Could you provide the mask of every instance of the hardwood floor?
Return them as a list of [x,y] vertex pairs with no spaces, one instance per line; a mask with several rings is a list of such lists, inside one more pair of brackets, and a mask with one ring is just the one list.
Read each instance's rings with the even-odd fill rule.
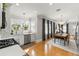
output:
[[66,51],[57,47],[53,46],[49,44],[46,43],[50,40],[45,40],[47,41],[44,41],[37,43],[34,45],[28,48],[26,48],[23,50],[31,56],[76,56],[76,54]]

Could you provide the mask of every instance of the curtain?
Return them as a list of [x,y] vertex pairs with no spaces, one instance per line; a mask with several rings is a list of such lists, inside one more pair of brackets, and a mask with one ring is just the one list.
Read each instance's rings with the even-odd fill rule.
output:
[[52,32],[52,20],[51,23],[51,38],[53,33]]
[[47,20],[47,26],[48,30],[47,37],[49,40],[49,20]]
[[42,19],[42,40],[45,41],[45,19]]

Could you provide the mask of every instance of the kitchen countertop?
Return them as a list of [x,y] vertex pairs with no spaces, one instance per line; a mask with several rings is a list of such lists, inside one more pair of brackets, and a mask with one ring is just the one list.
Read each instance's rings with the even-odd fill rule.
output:
[[22,48],[17,44],[17,45],[10,46],[2,49],[0,49],[0,56],[22,56],[26,54]]

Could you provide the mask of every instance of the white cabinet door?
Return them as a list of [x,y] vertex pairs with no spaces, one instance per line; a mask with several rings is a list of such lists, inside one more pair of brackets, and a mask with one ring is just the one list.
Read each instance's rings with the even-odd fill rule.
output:
[[36,39],[36,34],[31,34],[31,42],[34,42]]
[[25,44],[24,43],[24,35],[15,35],[15,40],[21,45]]
[[19,37],[19,41],[20,45],[24,45],[24,35],[20,35]]

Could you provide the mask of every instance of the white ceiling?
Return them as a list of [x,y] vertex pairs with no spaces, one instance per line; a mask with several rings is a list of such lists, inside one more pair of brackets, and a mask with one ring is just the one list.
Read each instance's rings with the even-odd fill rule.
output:
[[[16,6],[16,4],[11,4],[10,11],[11,13],[15,13],[17,15],[23,15],[21,14],[26,13],[28,15],[27,13],[34,15],[32,14],[37,13],[39,16],[40,14],[48,17],[48,18],[58,20],[59,19],[70,20],[74,20],[74,19],[78,20],[79,16],[79,3],[54,3],[51,5],[48,4],[50,3],[22,3],[20,4],[18,5],[20,6]],[[61,10],[57,12],[56,9],[61,9]]]

